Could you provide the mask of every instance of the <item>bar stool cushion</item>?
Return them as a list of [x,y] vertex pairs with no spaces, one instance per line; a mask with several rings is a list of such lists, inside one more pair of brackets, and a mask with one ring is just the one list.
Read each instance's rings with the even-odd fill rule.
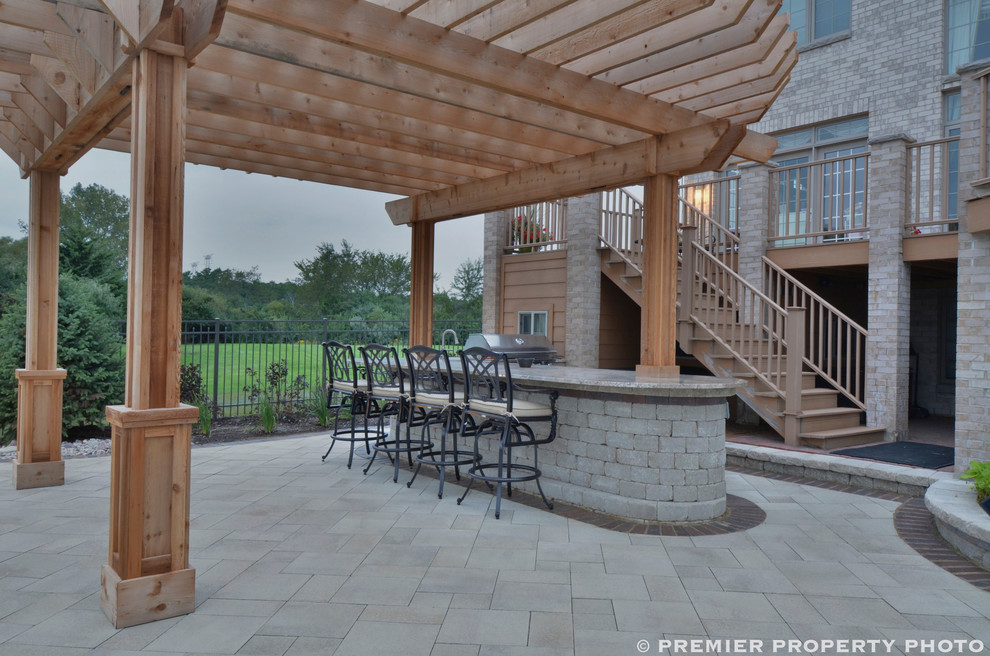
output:
[[422,392],[418,392],[414,398],[414,402],[435,406],[443,407],[447,406],[450,402],[448,394],[434,394]]
[[[549,405],[537,402],[525,400],[513,400],[511,416],[522,418],[548,417],[552,414],[552,410]],[[475,399],[471,399],[469,403],[469,410],[485,413],[506,415],[510,414],[507,410],[507,404],[503,402],[485,401]]]

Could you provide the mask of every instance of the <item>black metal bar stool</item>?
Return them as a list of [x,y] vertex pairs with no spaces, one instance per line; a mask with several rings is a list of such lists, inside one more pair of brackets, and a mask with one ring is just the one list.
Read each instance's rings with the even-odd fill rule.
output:
[[[325,461],[337,441],[349,442],[348,469],[352,465],[355,443],[364,443],[366,451],[371,454],[369,443],[378,436],[369,432],[367,421],[359,428],[356,423],[358,417],[366,414],[368,403],[366,382],[358,377],[357,368],[352,347],[335,341],[322,342],[328,371],[329,387],[327,397],[327,408],[333,411],[334,417],[332,430],[330,434],[331,445],[321,459]],[[340,428],[340,414],[345,409],[349,410],[351,425],[344,429]]]
[[[478,418],[474,433],[474,455],[479,461],[468,469],[470,479],[464,494],[456,501],[459,505],[469,492],[475,479],[484,481],[490,486],[494,484],[496,491],[495,518],[499,519],[503,483],[511,497],[511,484],[533,480],[545,504],[552,510],[554,505],[545,495],[539,480],[541,475],[538,460],[538,446],[552,442],[556,436],[557,412],[555,404],[559,393],[555,391],[549,392],[549,404],[514,398],[514,390],[507,355],[478,347],[462,350],[460,356],[465,385],[465,415]],[[486,434],[498,437],[497,458],[493,461],[482,460],[479,448],[479,438]],[[532,448],[532,465],[512,463],[513,449]],[[549,422],[549,435],[544,438],[537,438],[530,424],[538,422]]]
[[[412,390],[412,407],[422,414],[423,441],[430,441],[435,446],[420,453],[416,458],[417,464],[412,478],[406,485],[410,488],[423,464],[436,467],[439,477],[438,498],[443,498],[446,467],[453,467],[456,479],[460,481],[460,467],[478,463],[472,451],[458,449],[458,438],[463,420],[462,403],[455,400],[455,385],[447,352],[426,346],[415,346],[404,349]],[[439,441],[431,439],[431,432],[434,425],[440,428]]]
[[[410,468],[413,464],[413,454],[432,448],[432,443],[425,439],[412,439],[411,428],[422,423],[414,420],[410,397],[405,393],[402,368],[395,348],[376,344],[369,344],[360,348],[366,372],[368,403],[366,411],[366,421],[377,420],[377,438],[372,445],[373,456],[364,471],[365,475],[370,470],[378,453],[385,453],[394,465],[393,481],[397,481],[401,453],[406,453]],[[384,424],[393,418],[397,421],[394,432],[388,430]]]

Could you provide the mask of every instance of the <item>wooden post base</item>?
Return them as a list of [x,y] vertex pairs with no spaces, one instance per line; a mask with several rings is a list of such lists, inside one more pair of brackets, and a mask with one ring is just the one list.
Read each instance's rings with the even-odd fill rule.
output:
[[195,608],[195,569],[191,568],[124,580],[108,565],[103,565],[101,572],[101,608],[114,627],[118,629],[192,613]]
[[13,462],[13,480],[14,488],[18,490],[53,486],[64,485],[64,461],[21,463],[16,458]]
[[62,415],[63,384],[67,373],[64,369],[42,370],[16,369],[15,374],[18,384],[17,452],[13,478],[15,490],[60,485],[64,485],[64,463],[61,459]]
[[188,567],[191,424],[198,419],[198,408],[182,404],[177,408],[135,409],[123,406],[108,406],[105,414],[112,427],[109,558],[102,571],[102,607],[108,618],[119,628],[189,613],[194,610],[195,590],[195,570]]
[[666,366],[637,364],[635,371],[637,378],[667,378],[678,377],[680,374],[680,367],[676,365]]

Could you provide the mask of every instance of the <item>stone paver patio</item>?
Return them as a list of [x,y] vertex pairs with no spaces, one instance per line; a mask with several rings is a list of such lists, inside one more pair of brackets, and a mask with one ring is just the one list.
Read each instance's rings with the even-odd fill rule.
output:
[[[358,465],[348,471],[342,448],[320,463],[328,440],[317,435],[193,449],[191,559],[197,571],[197,610],[194,614],[121,630],[112,629],[99,607],[99,568],[106,559],[110,460],[106,457],[67,460],[65,487],[13,491],[8,467],[0,478],[0,655],[9,656],[254,654],[279,656],[392,654],[445,656],[674,653],[735,654],[763,653],[840,654],[843,645],[883,654],[968,653],[990,640],[990,595],[931,563],[898,538],[892,518],[897,502],[729,471],[729,492],[754,502],[768,514],[762,525],[732,534],[685,537],[638,535],[608,530],[508,501],[499,520],[494,520],[491,495],[473,492],[460,507],[454,501],[461,489],[449,482],[444,499],[436,498],[436,480],[421,476],[410,490],[406,471],[395,485],[387,461],[363,476]],[[703,638],[722,644],[681,643],[682,651],[661,641]]]

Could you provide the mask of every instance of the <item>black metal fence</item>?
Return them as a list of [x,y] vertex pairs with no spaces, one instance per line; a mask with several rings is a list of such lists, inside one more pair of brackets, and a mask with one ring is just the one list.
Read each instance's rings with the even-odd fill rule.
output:
[[[251,413],[255,403],[248,397],[251,384],[263,384],[269,365],[283,361],[287,364],[287,382],[299,380],[304,389],[300,402],[309,403],[318,398],[327,383],[321,342],[333,340],[354,345],[373,343],[396,346],[399,351],[408,345],[409,321],[327,320],[216,320],[210,321],[182,321],[182,365],[197,367],[203,383],[203,392],[215,402],[217,415],[234,416]],[[469,333],[481,332],[481,320],[434,320],[434,346],[443,346],[452,351],[458,348],[455,342],[463,343]],[[455,331],[457,338],[453,338],[448,330]]]

